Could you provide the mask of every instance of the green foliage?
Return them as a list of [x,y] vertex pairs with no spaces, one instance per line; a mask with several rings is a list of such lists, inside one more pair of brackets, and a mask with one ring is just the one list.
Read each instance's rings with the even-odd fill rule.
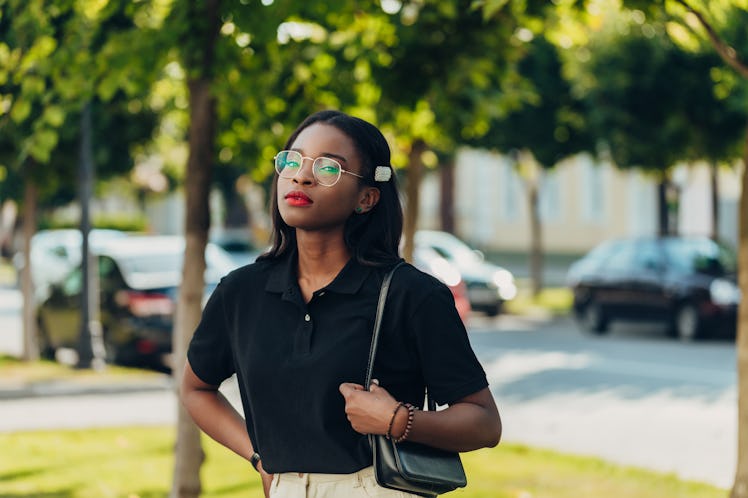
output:
[[[605,144],[618,167],[636,167],[664,171],[680,161],[702,158],[721,159],[731,155],[745,122],[745,115],[723,99],[716,98],[714,81],[710,76],[710,68],[715,67],[716,59],[709,55],[688,52],[672,42],[662,25],[634,21],[600,34],[593,39],[589,48],[589,61],[582,66],[585,76],[579,79],[579,92],[585,95],[591,129],[595,130],[599,141]],[[621,29],[625,30],[625,36],[619,35]]]
[[505,151],[527,149],[543,167],[550,168],[562,159],[578,152],[592,149],[592,143],[584,113],[583,104],[571,91],[571,86],[564,76],[559,50],[543,36],[538,36],[525,46],[525,54],[518,64],[518,71],[525,86],[524,102],[494,122],[488,135],[474,144]]
[[155,116],[145,102],[153,72],[154,42],[137,25],[136,20],[149,6],[136,7],[128,2],[54,2],[6,0],[0,3],[0,164],[13,173],[6,176],[0,189],[9,197],[17,199],[21,192],[20,182],[25,176],[39,186],[42,207],[68,202],[74,197],[80,144],[79,122],[81,110],[85,102],[92,102],[94,109],[94,157],[98,178],[107,178],[132,168],[130,147],[149,138],[156,123]]

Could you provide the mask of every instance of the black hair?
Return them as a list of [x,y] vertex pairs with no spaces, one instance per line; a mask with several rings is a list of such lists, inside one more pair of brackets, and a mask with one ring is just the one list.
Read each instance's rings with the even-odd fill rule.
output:
[[[393,169],[390,181],[376,182],[373,177],[376,166],[387,166],[391,168],[389,145],[379,129],[365,120],[332,110],[324,110],[308,116],[289,137],[284,148],[289,149],[301,132],[312,124],[321,123],[335,127],[346,135],[352,140],[361,160],[363,178],[358,181],[381,190],[378,203],[369,211],[364,214],[352,214],[346,222],[344,230],[344,241],[354,258],[361,264],[378,266],[392,263],[400,259],[399,248],[403,225],[403,214]],[[272,243],[271,248],[257,259],[273,259],[283,256],[295,247],[295,229],[287,225],[281,217],[277,202],[277,175],[273,181],[271,199]]]

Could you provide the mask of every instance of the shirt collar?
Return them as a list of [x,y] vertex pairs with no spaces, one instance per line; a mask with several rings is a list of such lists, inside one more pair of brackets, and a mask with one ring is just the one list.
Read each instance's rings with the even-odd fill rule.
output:
[[[296,266],[297,264],[297,252],[295,248],[277,261],[271,271],[265,289],[270,292],[278,292],[282,293],[298,286]],[[351,258],[332,282],[325,288],[329,291],[344,294],[353,294],[357,293],[371,272],[371,267],[359,264],[354,258]]]

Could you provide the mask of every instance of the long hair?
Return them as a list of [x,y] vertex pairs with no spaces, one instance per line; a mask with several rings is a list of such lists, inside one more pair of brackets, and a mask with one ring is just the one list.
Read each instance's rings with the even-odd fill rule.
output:
[[[367,121],[331,109],[315,113],[307,117],[289,137],[284,149],[289,149],[301,132],[312,124],[319,123],[334,126],[352,140],[362,162],[362,183],[380,189],[380,198],[377,204],[369,211],[363,214],[351,214],[344,227],[344,242],[355,259],[361,264],[378,266],[394,262],[399,259],[399,247],[403,224],[403,214],[394,173],[388,182],[375,182],[374,177],[375,166],[391,166],[389,145],[379,129]],[[277,175],[273,181],[271,199],[272,243],[271,248],[257,259],[274,259],[282,256],[294,248],[296,242],[295,228],[288,226],[281,217],[277,201],[277,184],[278,180]]]

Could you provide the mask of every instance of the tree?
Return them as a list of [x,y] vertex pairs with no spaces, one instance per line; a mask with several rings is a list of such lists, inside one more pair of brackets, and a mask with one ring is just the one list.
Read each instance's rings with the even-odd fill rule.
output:
[[[149,138],[155,122],[153,115],[142,103],[142,77],[147,71],[129,72],[124,79],[115,71],[108,71],[102,62],[131,50],[134,23],[132,19],[138,12],[116,3],[98,5],[59,3],[49,8],[44,2],[35,0],[28,2],[5,0],[0,3],[0,141],[0,164],[7,173],[2,191],[18,200],[17,192],[23,192],[23,223],[25,263],[21,278],[24,307],[24,358],[38,359],[32,282],[30,275],[30,238],[36,230],[37,206],[48,207],[74,199],[80,137],[80,115],[86,102],[93,102],[97,137],[94,158],[99,165],[102,179],[133,167],[129,149],[133,144]],[[147,64],[147,57],[137,59]]]
[[[638,8],[650,13],[656,18],[676,23],[685,31],[696,34],[700,39],[708,41],[726,65],[744,80],[748,80],[748,44],[746,44],[745,21],[740,24],[739,35],[731,39],[727,39],[719,27],[729,25],[728,19],[746,19],[748,11],[744,4],[734,1],[718,1],[704,2],[688,0],[659,0],[655,2],[630,1],[626,4],[632,8]],[[737,351],[738,386],[738,425],[737,466],[735,479],[731,492],[731,498],[748,498],[748,307],[741,303],[738,310]],[[748,296],[748,130],[746,130],[746,138],[744,142],[742,184],[739,212],[738,282],[743,296]]]
[[[590,128],[595,131],[599,142],[618,168],[639,168],[654,172],[658,178],[658,232],[662,235],[673,233],[672,191],[670,177],[671,168],[681,161],[689,159],[689,147],[695,134],[687,110],[703,85],[703,81],[691,78],[695,59],[672,43],[661,26],[639,21],[635,16],[633,20],[611,20],[608,30],[602,32],[591,41],[589,49],[590,59],[582,68],[588,76],[579,80],[590,84],[582,83],[586,95]],[[616,34],[619,29],[626,29],[626,37]]]
[[565,79],[562,69],[562,62],[558,49],[541,35],[525,45],[526,54],[518,63],[519,75],[524,78],[528,87],[525,102],[494,122],[488,134],[474,143],[487,147],[496,148],[510,154],[513,158],[518,172],[526,187],[531,227],[530,268],[533,295],[538,295],[542,287],[542,234],[540,212],[541,179],[543,170],[552,168],[561,160],[574,154],[591,148],[591,139],[586,130],[581,101],[572,94],[570,83]]

